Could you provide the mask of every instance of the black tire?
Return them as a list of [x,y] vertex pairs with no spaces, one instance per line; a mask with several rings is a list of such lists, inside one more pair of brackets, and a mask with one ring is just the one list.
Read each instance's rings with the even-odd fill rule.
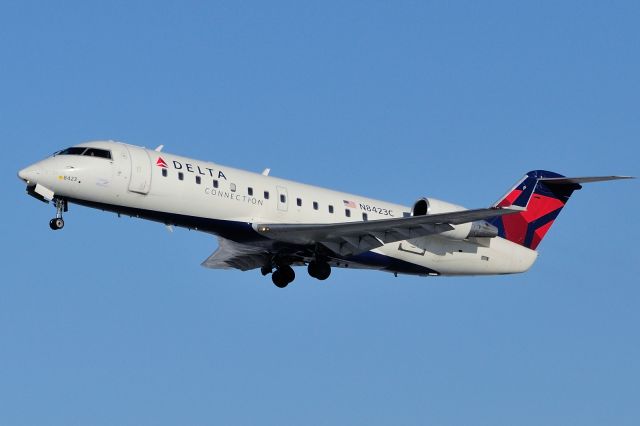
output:
[[314,278],[317,278],[318,263],[314,260],[310,262],[309,262],[307,270],[309,275]]
[[326,280],[330,276],[331,272],[331,268],[329,264],[325,262],[318,262],[314,260],[309,263],[308,268],[308,272],[310,276],[319,280]]
[[277,270],[272,273],[272,281],[275,286],[279,288],[285,288],[289,283],[290,282],[286,280],[287,277],[279,270]]
[[49,223],[50,228],[53,230],[57,230],[58,228],[56,226],[55,219],[51,219]]
[[318,266],[315,277],[316,278],[321,281],[325,280],[330,276],[331,272],[331,268],[329,264],[322,262],[324,263],[319,263]]
[[287,284],[293,282],[295,278],[295,273],[292,267],[288,265],[284,265],[279,268],[278,271],[282,273],[284,276],[286,280]]

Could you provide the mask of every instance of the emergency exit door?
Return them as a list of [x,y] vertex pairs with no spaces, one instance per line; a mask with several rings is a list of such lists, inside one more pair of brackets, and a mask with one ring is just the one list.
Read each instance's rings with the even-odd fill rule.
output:
[[278,210],[281,211],[286,212],[288,209],[288,195],[286,187],[278,186],[276,187],[277,191],[277,197],[278,195],[277,206]]

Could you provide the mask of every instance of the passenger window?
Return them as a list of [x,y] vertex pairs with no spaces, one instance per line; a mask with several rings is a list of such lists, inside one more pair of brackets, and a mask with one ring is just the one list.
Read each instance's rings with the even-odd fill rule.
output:
[[167,173],[167,169],[163,168],[162,171],[162,175],[163,177],[167,177],[168,171]]
[[280,194],[280,201],[281,203],[285,203],[286,201],[286,196],[284,194]]
[[314,201],[313,204],[313,208],[314,210],[318,210],[319,207],[318,202]]
[[179,172],[178,175],[178,179],[182,181],[184,179],[184,175],[183,172]]
[[214,188],[218,188],[219,184],[218,180],[213,180],[213,186]]
[[230,186],[230,191],[232,192],[236,192],[236,185],[235,183],[231,183]]
[[351,211],[349,209],[345,209],[345,213],[346,217],[351,217]]
[[264,191],[264,199],[269,199],[269,193],[268,191]]
[[329,205],[328,208],[329,213],[333,214],[334,213],[334,209],[333,205]]
[[201,178],[200,176],[196,176],[195,178],[196,184],[201,184]]
[[298,207],[302,206],[302,200],[301,198],[297,198],[296,202]]
[[367,213],[362,213],[362,215],[363,221],[367,221],[368,220],[368,216]]
[[248,194],[249,196],[253,196],[253,189],[254,188],[250,187],[248,189]]

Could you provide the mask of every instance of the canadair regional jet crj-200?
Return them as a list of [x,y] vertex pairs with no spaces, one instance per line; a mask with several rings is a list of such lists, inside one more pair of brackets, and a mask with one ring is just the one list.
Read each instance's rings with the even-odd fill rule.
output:
[[573,192],[584,183],[629,178],[625,176],[582,177],[571,178],[543,170],[535,170],[528,173],[491,207],[469,210],[457,205],[431,198],[420,198],[410,207],[308,185],[269,176],[269,169],[259,174],[161,152],[162,146],[152,150],[112,141],[98,141],[80,144],[63,150],[20,171],[18,175],[27,185],[27,193],[56,207],[56,216],[49,222],[53,230],[64,228],[63,214],[72,203],[159,222],[170,227],[174,225],[217,235],[219,247],[202,265],[211,268],[260,269],[263,275],[272,274],[272,282],[279,287],[285,287],[295,279],[294,266],[307,266],[309,275],[320,280],[328,279],[332,267],[381,270],[393,273],[429,276],[507,274],[527,271],[537,258],[537,247]]

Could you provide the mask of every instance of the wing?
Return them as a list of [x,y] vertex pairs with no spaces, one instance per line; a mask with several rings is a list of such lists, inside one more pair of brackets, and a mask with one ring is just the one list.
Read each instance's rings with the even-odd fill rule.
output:
[[202,266],[213,269],[228,269],[233,268],[245,271],[261,267],[269,263],[271,256],[269,252],[261,248],[238,243],[232,241],[224,238],[218,237],[219,246],[217,250],[202,263]]
[[368,251],[388,243],[425,236],[452,230],[454,225],[482,220],[504,215],[521,212],[523,209],[501,208],[486,208],[429,215],[366,221],[324,224],[253,224],[254,229],[262,235],[271,239],[283,242],[301,245],[309,245],[319,243],[325,246],[335,253],[343,255],[350,255]]

